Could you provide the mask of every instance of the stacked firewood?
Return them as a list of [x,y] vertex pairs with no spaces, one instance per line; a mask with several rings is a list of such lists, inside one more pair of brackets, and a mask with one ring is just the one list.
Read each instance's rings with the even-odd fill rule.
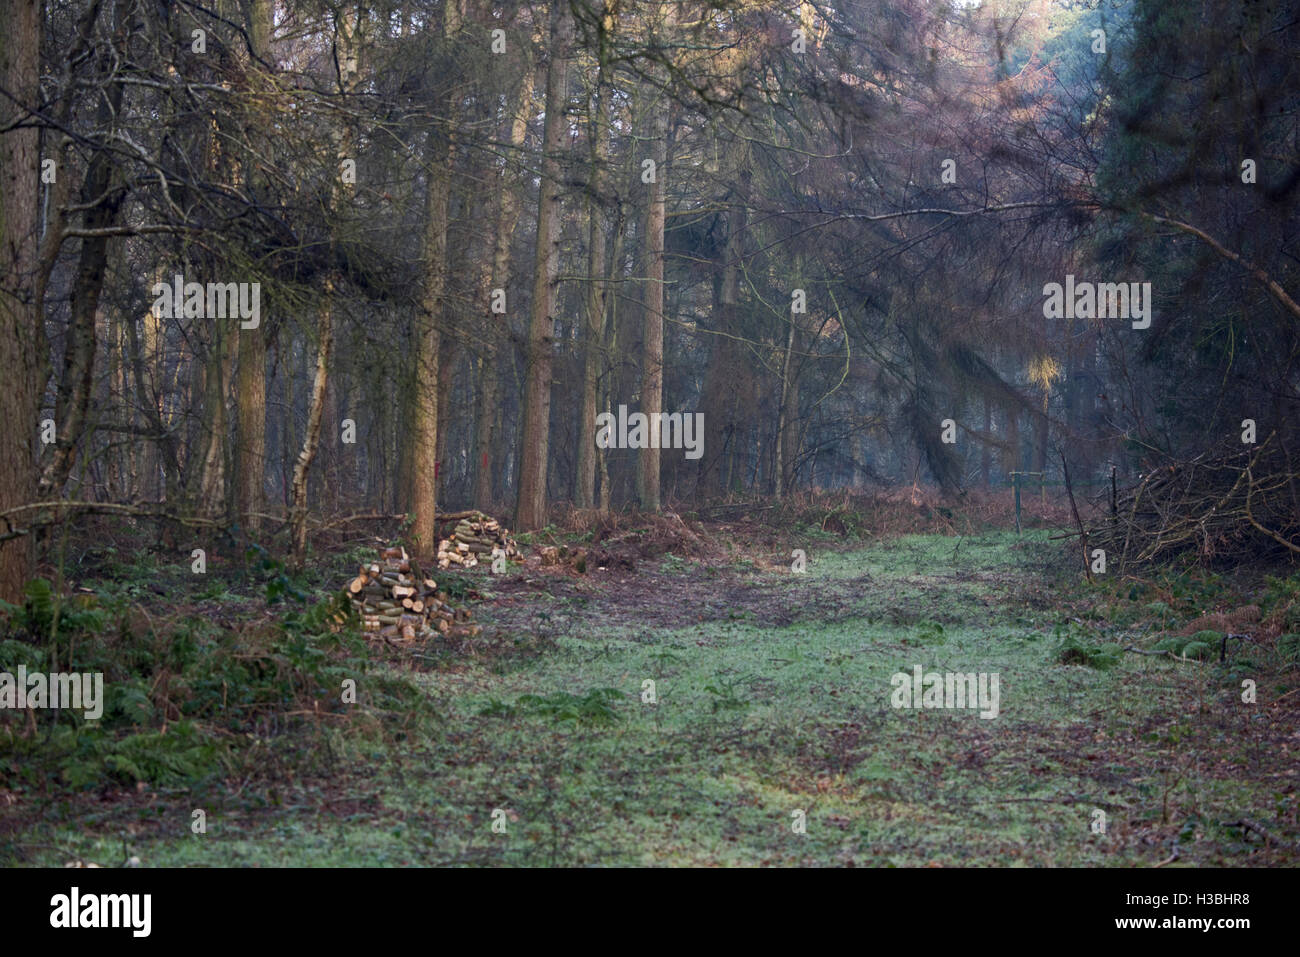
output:
[[519,555],[517,544],[499,522],[480,512],[470,512],[458,517],[458,522],[450,536],[439,541],[437,549],[437,563],[439,568],[445,569],[454,565],[466,568],[473,567],[482,562],[491,563],[496,556],[502,555],[508,560]]
[[455,608],[433,579],[419,579],[413,571],[409,557],[403,548],[386,548],[381,553],[379,561],[359,568],[358,576],[348,584],[348,591],[361,618],[364,633],[378,638],[407,641],[426,640],[438,634],[460,637],[471,637],[479,633],[479,627],[470,623],[471,614],[467,607]]

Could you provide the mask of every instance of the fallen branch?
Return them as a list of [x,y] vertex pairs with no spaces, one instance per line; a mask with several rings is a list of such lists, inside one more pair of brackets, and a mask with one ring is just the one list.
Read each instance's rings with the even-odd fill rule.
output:
[[[23,537],[35,529],[59,523],[70,512],[85,514],[111,514],[135,517],[162,518],[190,527],[205,527],[226,530],[229,524],[222,520],[179,514],[167,508],[165,503],[127,504],[123,503],[73,501],[44,501],[17,506],[0,513],[0,518],[6,526],[6,531],[0,534],[0,542]],[[19,527],[12,521],[12,517],[27,512],[38,512],[49,509],[53,514],[35,517],[23,527]]]
[[1250,466],[1245,471],[1248,484],[1245,502],[1245,513],[1248,520],[1253,527],[1267,535],[1293,552],[1300,553],[1300,547],[1280,535],[1276,532],[1263,526],[1254,516],[1251,509],[1251,501],[1255,485]]
[[1160,862],[1153,865],[1154,868],[1158,868],[1163,867],[1178,860],[1180,856],[1177,846],[1175,846],[1172,855],[1168,858]]
[[1266,841],[1291,849],[1300,849],[1300,845],[1278,838],[1261,825],[1249,819],[1241,818],[1236,822],[1220,821],[1220,826],[1227,827],[1240,827],[1243,831],[1243,836],[1252,830],[1264,837]]
[[1070,796],[1064,796],[1053,798],[1046,798],[1030,797],[997,799],[985,802],[973,802],[974,804],[985,803],[997,804],[1002,803],[1041,803],[1075,805],[1086,805],[1098,807],[1109,810],[1129,810],[1129,806],[1088,798],[1081,798]]
[[1177,655],[1170,651],[1166,650],[1143,650],[1130,645],[1123,648],[1123,651],[1145,656],[1165,656],[1177,661],[1187,663],[1204,664],[1201,661]]

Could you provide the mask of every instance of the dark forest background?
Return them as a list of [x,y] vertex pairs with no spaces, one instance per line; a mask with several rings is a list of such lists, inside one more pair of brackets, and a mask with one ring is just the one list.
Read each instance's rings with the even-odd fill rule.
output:
[[[30,569],[32,531],[67,513],[40,503],[110,504],[259,541],[289,525],[289,545],[303,549],[310,520],[353,513],[410,514],[411,541],[430,545],[436,510],[475,506],[537,529],[557,503],[602,510],[881,487],[936,488],[946,496],[1009,484],[1017,471],[1100,498],[1197,457],[1248,453],[1259,496],[1233,526],[1286,553],[1300,515],[1289,462],[1296,439],[1298,125],[1300,16],[1294,4],[1243,2],[732,2],[382,3],[3,0],[0,43],[1,303],[0,593],[16,595]],[[704,413],[704,454],[595,448],[595,415],[618,409]],[[1071,275],[1082,281],[1151,283],[1150,328],[1115,319],[1045,319],[1043,287]],[[155,315],[153,285],[181,274],[188,282],[260,283],[260,323]]]

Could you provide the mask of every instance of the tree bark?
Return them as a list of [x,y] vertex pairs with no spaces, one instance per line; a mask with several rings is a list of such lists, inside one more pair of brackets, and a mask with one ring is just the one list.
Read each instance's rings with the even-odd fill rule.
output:
[[[408,471],[406,484],[410,495],[409,509],[412,515],[411,538],[421,554],[432,555],[437,543],[436,526],[440,373],[440,313],[445,299],[447,263],[447,234],[452,171],[455,101],[449,92],[441,111],[447,125],[445,130],[429,130],[426,218],[422,254],[424,274],[422,295],[416,316],[412,424],[407,441],[411,444],[404,458]],[[444,8],[443,37],[452,37],[460,28],[459,4],[450,1]]]
[[605,296],[607,231],[603,204],[605,193],[605,170],[609,145],[604,37],[602,32],[600,56],[589,133],[591,149],[588,213],[589,220],[588,279],[582,397],[578,441],[577,476],[575,503],[578,508],[595,507],[595,482],[598,450],[595,442],[599,379],[604,365]]
[[727,490],[731,482],[731,469],[727,463],[735,458],[740,437],[736,420],[737,398],[742,384],[739,380],[741,361],[736,337],[740,335],[739,284],[744,246],[743,237],[746,228],[751,176],[746,149],[740,149],[737,156],[736,181],[728,216],[728,230],[721,271],[718,307],[708,365],[701,398],[702,411],[705,417],[705,439],[697,489],[701,495],[717,494]]
[[559,272],[561,150],[565,133],[565,107],[568,58],[575,28],[566,3],[551,4],[550,59],[547,71],[543,157],[538,207],[536,256],[528,342],[524,405],[519,438],[520,445],[518,491],[515,524],[518,530],[528,531],[543,527],[547,518],[547,476],[554,326]]
[[332,310],[334,286],[333,277],[326,277],[322,291],[322,302],[318,316],[319,338],[316,367],[303,440],[294,468],[291,491],[291,530],[295,559],[300,565],[305,557],[307,542],[307,497],[310,468],[318,448],[333,345]]
[[226,452],[228,437],[228,403],[236,343],[234,327],[218,324],[214,328],[205,378],[205,413],[204,452],[202,461],[198,501],[200,516],[207,518],[217,518],[226,516],[227,483]]
[[[0,512],[32,501],[37,486],[33,443],[38,432],[40,349],[44,338],[35,305],[34,279],[37,247],[39,138],[36,126],[11,128],[0,134],[0,378],[4,383],[0,399]],[[8,95],[0,98],[0,129],[23,119],[27,108],[36,106],[39,96],[40,4],[33,0],[0,0],[0,86]],[[20,603],[25,581],[32,569],[30,535],[0,543],[0,599]]]
[[[638,497],[641,507],[648,511],[658,511],[661,504],[661,454],[657,422],[663,407],[664,244],[668,117],[672,105],[669,100],[654,112],[650,135],[651,157],[654,162],[655,177],[651,184],[645,227],[646,278],[645,282],[641,393],[641,410],[646,414],[651,439],[638,454]],[[675,3],[662,6],[661,30],[669,33],[675,24]],[[666,71],[661,71],[660,79],[666,86],[668,79]]]
[[[71,310],[55,409],[56,439],[54,450],[41,478],[41,495],[48,496],[61,493],[76,462],[77,450],[85,433],[91,396],[97,343],[96,322],[106,269],[109,236],[82,237],[77,269],[72,289]],[[115,224],[125,193],[117,176],[113,155],[105,148],[98,148],[90,160],[82,186],[79,203],[93,205],[84,212],[83,224],[86,229],[105,229]],[[107,131],[121,114],[123,84],[115,82],[100,96],[95,123]],[[119,47],[124,40],[128,22],[119,19],[113,42]]]
[[266,456],[266,343],[263,331],[259,329],[240,329],[237,386],[238,443],[236,469],[239,519],[249,539],[257,539],[261,530],[261,521],[257,516],[263,509]]
[[[266,429],[267,391],[266,369],[267,347],[264,327],[241,329],[239,333],[237,388],[237,428],[239,440],[236,449],[237,514],[248,539],[257,539],[261,531],[260,513],[264,511],[264,493],[267,433]],[[271,0],[243,0],[253,57],[268,60],[271,34]],[[260,71],[256,63],[249,65],[249,71],[255,75]]]
[[[339,279],[334,262],[335,258],[334,243],[331,235],[318,319],[319,335],[317,361],[303,442],[295,464],[291,489],[290,526],[295,562],[300,566],[305,558],[307,542],[307,499],[310,468],[319,446],[320,431],[329,380],[330,363],[333,346],[333,296]],[[366,15],[364,10],[357,8],[354,21],[343,15],[337,19],[336,42],[340,92],[347,94],[355,89],[360,68],[359,39],[357,35]],[[338,202],[340,186],[338,177],[343,158],[347,158],[350,131],[346,130],[336,136],[334,173],[328,211],[332,212]]]

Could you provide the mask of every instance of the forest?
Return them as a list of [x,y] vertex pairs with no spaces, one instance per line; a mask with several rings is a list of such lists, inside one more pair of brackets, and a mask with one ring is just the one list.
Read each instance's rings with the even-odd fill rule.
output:
[[1300,860],[1300,424],[1300,5],[1284,0],[104,0],[0,0],[0,862],[8,866],[1287,867]]

